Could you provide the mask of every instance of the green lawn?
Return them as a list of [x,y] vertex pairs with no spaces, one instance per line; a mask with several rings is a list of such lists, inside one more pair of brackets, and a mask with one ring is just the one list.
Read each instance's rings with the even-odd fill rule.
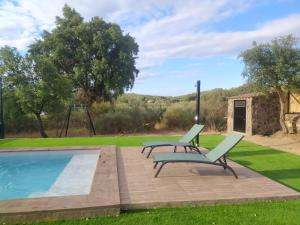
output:
[[[228,205],[206,206],[192,208],[160,209],[144,211],[134,211],[123,213],[118,217],[104,217],[88,220],[72,220],[47,223],[48,224],[85,224],[89,225],[96,224],[120,224],[124,225],[128,224],[132,225],[137,224],[171,224],[175,225],[192,224],[212,224],[225,225],[242,224],[246,225],[265,224],[300,224],[300,200],[290,200],[288,201],[262,202],[258,203],[234,205]],[[294,189],[300,191],[300,156],[243,141],[228,155],[231,159],[260,173],[268,177]],[[72,138],[27,139],[8,139],[0,141],[0,148],[19,147],[41,147],[64,146],[105,145],[132,146],[140,146],[143,141],[170,139],[175,140],[179,138],[175,136],[116,136],[114,137]],[[201,137],[201,146],[211,149],[225,137],[218,135],[205,135]]]
[[129,146],[140,146],[143,141],[164,140],[166,139],[171,140],[177,140],[180,136],[105,136],[101,137],[80,137],[58,138],[46,138],[48,139],[40,138],[22,138],[8,139],[0,140],[0,148],[10,148],[31,147],[43,147],[66,146],[85,146],[106,145]]
[[101,217],[94,219],[72,220],[60,221],[56,222],[38,223],[41,225],[48,225],[52,224],[57,225],[120,225],[183,225],[300,225],[300,201],[290,200],[291,201],[263,202],[247,204],[223,205],[207,206],[163,209],[159,209],[136,211],[131,211],[124,213],[117,217]]
[[[300,156],[267,147],[262,146],[248,142],[243,141],[236,146],[234,150],[230,152],[229,157],[231,159],[268,177],[294,189],[300,192]],[[210,149],[215,146],[215,144],[222,140],[225,137],[221,136],[211,135],[213,136],[204,136],[202,139],[203,146]]]

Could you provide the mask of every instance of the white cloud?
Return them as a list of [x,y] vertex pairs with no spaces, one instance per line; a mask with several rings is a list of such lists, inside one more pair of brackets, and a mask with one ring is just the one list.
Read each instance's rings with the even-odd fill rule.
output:
[[146,79],[160,76],[160,74],[156,72],[145,71],[144,73],[137,77],[137,80],[144,80]]
[[290,34],[298,36],[300,35],[300,14],[294,14],[281,19],[275,20],[262,25],[255,30],[245,31],[221,32],[189,31],[173,34],[163,33],[149,37],[149,38],[143,36],[139,42],[139,33],[136,34],[138,42],[145,43],[141,48],[142,49],[140,63],[147,65],[152,58],[152,62],[159,63],[166,59],[174,57],[204,57],[218,55],[223,55],[232,54],[237,55],[242,50],[250,46],[254,40],[261,42],[267,41],[279,36]]
[[75,8],[85,19],[89,19],[93,16],[103,17],[107,20],[122,24],[124,30],[135,37],[140,47],[140,52],[137,64],[141,71],[140,75],[142,79],[155,76],[149,69],[162,63],[167,59],[177,57],[204,57],[218,55],[235,55],[243,49],[249,47],[254,40],[261,41],[266,41],[278,36],[289,34],[300,35],[300,14],[296,14],[258,25],[255,30],[223,32],[213,31],[207,31],[206,26],[247,10],[261,1],[255,0],[185,0],[149,0],[145,1],[127,0],[103,0],[99,1],[87,0],[19,0],[17,4],[7,0],[0,2],[0,46],[11,45],[23,50],[38,37],[43,29],[51,30],[55,24],[55,16],[60,16],[62,7],[66,3]]

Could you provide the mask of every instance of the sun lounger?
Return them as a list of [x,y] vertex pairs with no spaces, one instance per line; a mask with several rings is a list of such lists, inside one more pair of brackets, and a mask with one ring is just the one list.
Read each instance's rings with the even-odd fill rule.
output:
[[184,153],[158,153],[153,156],[153,162],[155,163],[154,167],[155,169],[160,162],[161,164],[156,173],[154,177],[157,177],[164,166],[169,163],[201,163],[214,165],[221,166],[225,169],[229,169],[237,179],[238,177],[234,170],[227,164],[226,158],[226,154],[236,146],[244,136],[240,134],[235,133],[231,133],[219,144],[212,150],[206,154]]
[[147,159],[149,157],[152,152],[154,148],[158,147],[169,146],[174,146],[174,151],[175,153],[178,146],[179,146],[184,148],[186,153],[187,151],[187,149],[194,150],[201,154],[201,152],[195,144],[194,142],[193,142],[197,135],[203,130],[204,126],[205,125],[200,125],[196,124],[178,141],[165,141],[151,142],[147,142],[143,143],[144,146],[141,152],[142,154],[148,148],[150,149],[147,155]]

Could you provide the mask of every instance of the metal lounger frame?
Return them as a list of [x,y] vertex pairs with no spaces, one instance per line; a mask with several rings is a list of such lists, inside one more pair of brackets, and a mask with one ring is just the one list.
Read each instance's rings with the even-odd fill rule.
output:
[[[209,164],[219,166],[221,166],[225,169],[223,170],[228,169],[232,172],[236,179],[238,179],[238,177],[236,173],[235,172],[232,167],[231,167],[227,164],[226,155],[224,155],[214,162],[205,161],[187,160],[179,160],[165,161],[161,161],[162,164],[161,164],[156,173],[155,176],[156,177],[158,176],[162,168],[168,163],[198,163]],[[154,162],[155,164],[153,168],[155,169],[160,162]]]
[[[163,145],[158,145],[148,146],[144,147],[141,152],[143,154],[146,149],[146,148],[150,148],[150,149],[147,155],[147,157],[148,159],[151,154],[154,148],[158,147],[173,146],[174,146],[174,148],[173,152],[175,153],[177,150],[177,145],[167,144],[161,144]],[[198,147],[194,144],[194,142],[192,142],[192,144],[187,145],[183,146],[179,146],[182,147],[183,147],[186,153],[187,153],[187,147],[188,149],[189,147],[190,151],[195,151],[199,153],[199,154],[203,154],[202,153]]]

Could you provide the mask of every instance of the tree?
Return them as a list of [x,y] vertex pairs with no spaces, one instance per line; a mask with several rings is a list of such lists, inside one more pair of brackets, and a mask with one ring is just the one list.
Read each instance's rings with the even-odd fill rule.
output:
[[42,39],[31,45],[29,51],[34,55],[38,55],[45,54],[52,59],[61,74],[68,76],[73,82],[75,88],[83,91],[90,105],[95,101],[100,100],[107,101],[124,93],[124,89],[128,90],[133,87],[134,82],[138,72],[135,66],[135,61],[138,51],[138,46],[129,34],[124,34],[118,25],[113,23],[107,23],[102,19],[98,17],[94,17],[88,22],[84,22],[83,18],[73,9],[66,4],[63,9],[63,18],[56,17],[56,27],[50,32],[44,32]]
[[0,49],[0,70],[1,74],[5,79],[5,84],[9,89],[14,91],[17,100],[24,112],[34,114],[38,122],[41,136],[43,137],[47,137],[44,127],[41,115],[58,109],[70,96],[72,87],[68,79],[60,75],[53,63],[49,58],[41,56],[37,58],[33,57],[29,54],[21,56],[15,48],[11,48],[6,46],[6,47]]
[[253,47],[241,53],[240,57],[244,60],[245,66],[243,73],[243,76],[247,78],[249,82],[254,84],[261,90],[265,92],[276,92],[280,101],[280,123],[283,133],[289,133],[286,125],[284,116],[287,106],[287,93],[291,90],[300,88],[300,50],[298,46],[298,39],[290,35],[282,37],[273,40],[269,43],[261,44],[253,43]]

